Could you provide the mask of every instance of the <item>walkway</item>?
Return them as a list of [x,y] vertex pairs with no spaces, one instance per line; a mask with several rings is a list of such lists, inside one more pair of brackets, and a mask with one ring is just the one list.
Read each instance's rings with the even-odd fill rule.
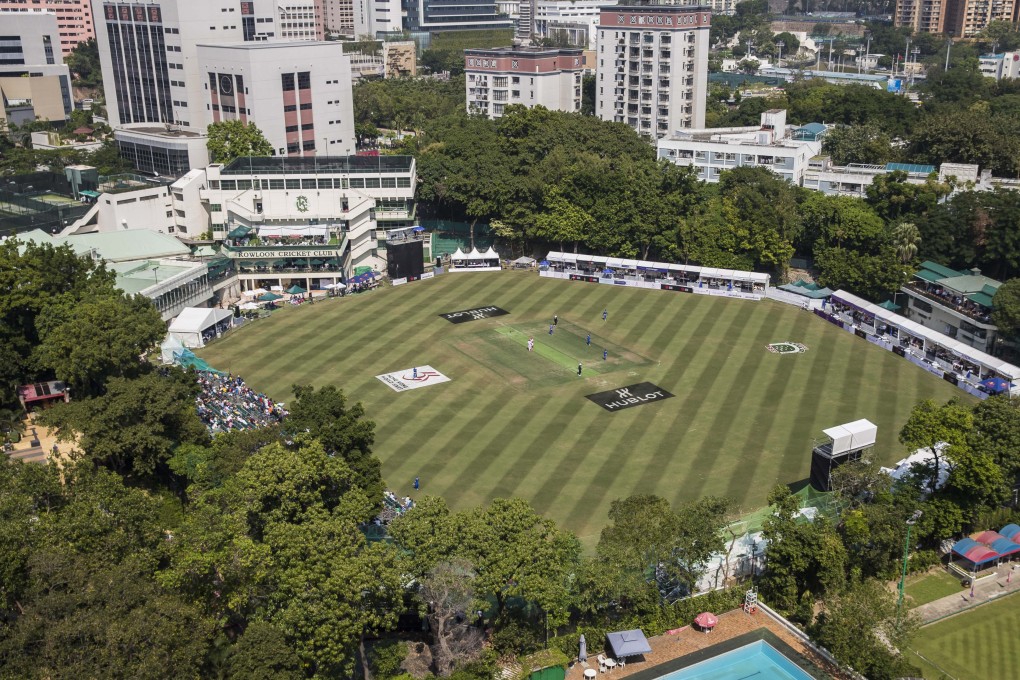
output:
[[970,597],[970,590],[941,598],[915,608],[911,610],[920,617],[923,626],[965,611],[1009,594],[1020,591],[1020,571],[1013,563],[998,566],[995,576],[977,582],[974,587],[974,597]]

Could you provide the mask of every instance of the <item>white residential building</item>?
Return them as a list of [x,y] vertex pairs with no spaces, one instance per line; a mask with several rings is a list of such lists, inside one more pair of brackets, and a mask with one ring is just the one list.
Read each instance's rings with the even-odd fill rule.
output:
[[551,110],[577,112],[581,110],[581,88],[585,62],[583,51],[577,48],[555,48],[522,47],[518,48],[465,49],[466,95],[468,113],[483,113],[490,118],[500,118],[507,105],[520,104],[530,108],[540,105]]
[[588,49],[596,49],[599,20],[604,1],[596,0],[536,0],[533,31],[535,35],[544,38],[566,37],[571,45],[582,46]]
[[[235,119],[256,124],[266,134],[276,154],[295,155],[329,154],[346,155],[354,150],[352,90],[349,62],[339,44],[314,40],[323,33],[321,4],[314,0],[253,0],[237,4],[228,0],[179,3],[172,0],[130,0],[118,3],[95,1],[96,27],[110,124],[116,128],[141,123],[143,129],[169,125],[167,132],[183,131],[201,136],[211,122]],[[130,134],[117,139],[127,144]]]
[[786,126],[786,110],[772,110],[763,113],[760,126],[693,130],[657,140],[657,154],[659,158],[681,165],[696,167],[699,179],[708,182],[718,182],[722,172],[738,167],[765,167],[793,184],[802,186],[809,161],[820,152],[826,127],[816,123],[802,127]]
[[205,77],[204,95],[208,123],[235,120],[256,123],[278,155],[347,155],[355,152],[354,123],[350,62],[338,42],[285,42],[243,43],[227,45],[202,44],[197,46],[198,71]]
[[997,81],[1004,79],[1012,79],[1020,77],[1020,52],[1008,52],[996,54],[986,54],[979,57],[979,67],[982,74],[987,77],[993,78]]
[[35,119],[64,120],[73,110],[70,73],[68,67],[63,63],[57,15],[49,12],[22,12],[0,11],[0,105],[0,123],[6,121],[19,124]]
[[402,10],[400,0],[354,0],[354,33],[357,38],[365,36],[376,38],[383,34],[399,34],[402,30]]
[[596,115],[603,120],[625,123],[643,135],[655,139],[669,136],[686,129],[698,129],[704,126],[707,86],[709,36],[711,13],[707,6],[611,6],[602,8],[598,31],[596,99]]

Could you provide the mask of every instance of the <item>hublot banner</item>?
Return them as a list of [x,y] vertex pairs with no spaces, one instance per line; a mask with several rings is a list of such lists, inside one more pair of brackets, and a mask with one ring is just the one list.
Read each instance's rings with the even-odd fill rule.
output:
[[670,398],[674,395],[649,382],[643,382],[625,387],[589,395],[585,397],[608,411],[616,411]]
[[453,323],[460,323],[510,314],[509,312],[498,307],[491,306],[448,313],[438,315]]
[[594,283],[599,283],[599,278],[597,277],[582,275],[570,274],[570,280],[583,281]]
[[691,287],[687,286],[672,284],[660,284],[660,289],[681,292],[686,292],[688,293],[693,292]]

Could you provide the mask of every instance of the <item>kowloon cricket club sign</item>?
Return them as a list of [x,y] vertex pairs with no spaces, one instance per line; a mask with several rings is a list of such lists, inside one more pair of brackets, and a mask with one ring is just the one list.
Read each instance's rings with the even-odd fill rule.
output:
[[617,411],[670,398],[674,395],[649,382],[644,382],[603,392],[588,395],[585,397],[608,411]]

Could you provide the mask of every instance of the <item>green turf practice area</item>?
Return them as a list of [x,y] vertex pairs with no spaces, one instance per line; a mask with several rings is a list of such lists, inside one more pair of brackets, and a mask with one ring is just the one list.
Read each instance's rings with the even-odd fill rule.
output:
[[[733,497],[742,513],[759,509],[775,483],[794,483],[808,478],[812,443],[825,428],[865,417],[878,425],[877,456],[885,465],[903,457],[897,434],[913,406],[921,399],[971,398],[944,381],[796,307],[768,301],[757,302],[544,279],[529,271],[453,275],[280,311],[198,352],[215,368],[243,376],[255,388],[286,402],[295,383],[334,384],[361,403],[378,426],[375,447],[388,485],[400,495],[414,495],[412,481],[420,476],[422,493],[443,495],[455,509],[475,505],[497,497],[519,495],[592,546],[606,522],[610,501],[637,493],[656,493],[674,502],[710,494]],[[612,412],[585,398],[590,394],[649,382],[676,397]],[[451,381],[398,393],[374,376],[430,364]],[[452,324],[439,314],[493,305],[510,314]],[[769,343],[802,343],[809,352],[779,355],[768,350]],[[552,336],[547,333],[555,313],[560,321]],[[576,375],[578,359],[584,364],[581,378]],[[525,345],[534,337],[534,353]]]
[[1016,680],[1020,650],[1020,595],[1013,594],[1003,598],[922,628],[916,635],[912,647],[917,654],[911,655],[910,662],[923,670],[925,679],[934,680],[949,677],[959,680]]

